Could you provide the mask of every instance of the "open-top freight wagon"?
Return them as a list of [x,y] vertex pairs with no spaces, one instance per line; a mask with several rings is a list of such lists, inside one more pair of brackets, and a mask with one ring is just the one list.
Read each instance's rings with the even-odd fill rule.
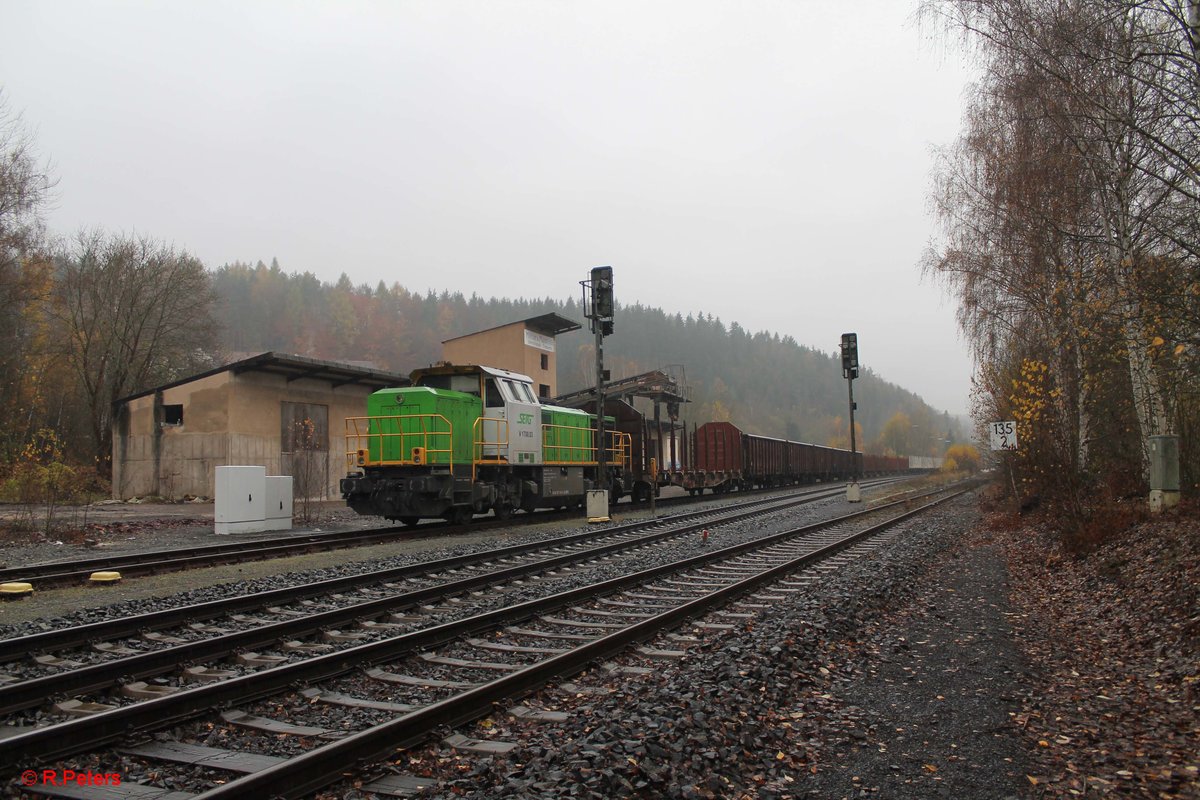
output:
[[707,422],[697,427],[692,437],[690,457],[685,466],[666,475],[665,482],[684,487],[695,495],[707,488],[718,493],[733,490],[830,481],[904,472],[908,470],[907,457],[866,455],[835,448],[745,433],[730,422]]

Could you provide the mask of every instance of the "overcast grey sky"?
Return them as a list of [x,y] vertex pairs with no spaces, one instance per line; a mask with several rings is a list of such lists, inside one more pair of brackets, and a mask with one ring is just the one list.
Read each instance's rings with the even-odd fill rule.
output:
[[917,260],[935,231],[926,203],[933,148],[950,144],[958,132],[968,70],[911,20],[916,1],[716,0],[285,2],[81,2],[0,0],[0,85],[60,178],[50,229],[65,236],[84,226],[147,234],[190,250],[210,266],[277,257],[286,271],[310,271],[331,282],[344,271],[356,282],[511,297],[573,296],[592,265],[614,266],[618,302],[709,314],[754,331],[768,329],[831,353],[844,331],[858,331],[863,364],[944,410],[966,411],[971,365],[944,292],[921,278]]

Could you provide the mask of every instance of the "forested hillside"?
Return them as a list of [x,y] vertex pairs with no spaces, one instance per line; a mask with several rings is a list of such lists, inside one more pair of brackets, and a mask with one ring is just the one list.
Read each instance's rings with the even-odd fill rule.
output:
[[[441,359],[441,341],[551,311],[584,323],[578,299],[486,299],[447,293],[422,295],[408,291],[400,283],[356,286],[346,274],[333,286],[309,274],[291,274],[274,262],[270,265],[229,264],[213,272],[218,318],[229,353],[245,353],[272,350],[325,359],[368,362],[380,368],[403,373]],[[798,344],[793,338],[765,332],[751,333],[735,323],[727,324],[698,310],[685,316],[636,305],[618,306],[615,334],[606,340],[606,364],[614,379],[672,365],[682,366],[693,398],[682,414],[687,421],[729,420],[752,432],[813,442],[848,445],[846,385],[836,357]],[[948,439],[962,439],[949,416],[931,409],[917,396],[883,380],[868,368],[855,386],[859,440],[873,449],[913,454],[942,453]],[[565,392],[591,385],[594,368],[592,335],[586,329],[558,337],[559,389]],[[830,341],[835,341],[842,331],[830,331]]]

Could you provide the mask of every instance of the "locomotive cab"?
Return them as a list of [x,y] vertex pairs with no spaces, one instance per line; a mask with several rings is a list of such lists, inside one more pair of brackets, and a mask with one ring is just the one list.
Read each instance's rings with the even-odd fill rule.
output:
[[500,456],[509,464],[533,464],[542,462],[540,428],[540,405],[532,390],[532,380],[528,377],[495,369],[483,368],[484,416],[482,423],[484,455]]

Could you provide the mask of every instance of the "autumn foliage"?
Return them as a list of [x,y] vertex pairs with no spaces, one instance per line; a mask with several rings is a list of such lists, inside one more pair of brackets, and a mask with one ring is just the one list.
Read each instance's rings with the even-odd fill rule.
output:
[[945,235],[929,252],[924,265],[959,297],[959,320],[980,364],[975,400],[977,420],[1016,420],[1021,450],[1003,456],[1004,481],[1018,506],[1046,505],[1078,531],[1110,504],[1146,496],[1150,436],[1179,434],[1183,492],[1195,491],[1200,472],[1200,215],[1195,213],[1200,194],[1200,70],[1195,42],[1200,41],[1200,9],[1195,4],[986,0],[928,0],[924,17],[965,38],[983,66],[957,144],[940,153],[932,198]]

